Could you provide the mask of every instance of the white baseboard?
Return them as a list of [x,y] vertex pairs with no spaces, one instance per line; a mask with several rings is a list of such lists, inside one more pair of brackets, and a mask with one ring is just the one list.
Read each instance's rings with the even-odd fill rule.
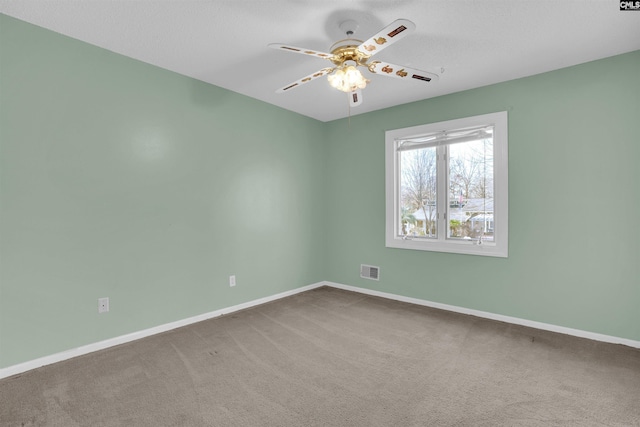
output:
[[409,297],[325,281],[266,297],[177,321],[72,349],[0,369],[0,379],[19,374],[30,370],[122,344],[206,320],[228,314],[321,287],[326,286],[399,301],[500,321],[589,339],[608,343],[619,344],[640,349],[640,342],[628,339],[554,325],[455,306]]
[[326,286],[351,291],[384,298],[460,313],[533,328],[543,330],[609,343],[616,344],[620,344],[636,348],[640,348],[640,341],[636,341],[624,338],[575,329],[519,318],[497,314],[424,300],[383,292],[330,282],[322,282]]
[[240,304],[181,320],[161,325],[140,331],[120,336],[50,355],[15,365],[0,369],[0,379],[19,374],[34,369],[90,353],[150,336],[206,320],[235,312],[290,296],[313,289],[320,287],[325,286],[325,282],[321,282]]

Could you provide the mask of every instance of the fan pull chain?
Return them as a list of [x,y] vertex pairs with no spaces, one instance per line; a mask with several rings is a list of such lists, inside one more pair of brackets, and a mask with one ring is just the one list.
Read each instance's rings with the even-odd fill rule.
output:
[[349,97],[352,94],[348,93],[347,96],[348,113],[348,128],[350,129],[351,110],[351,105]]

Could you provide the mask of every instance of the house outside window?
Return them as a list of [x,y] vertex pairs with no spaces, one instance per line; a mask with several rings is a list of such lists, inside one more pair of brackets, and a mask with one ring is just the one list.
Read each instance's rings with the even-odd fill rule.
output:
[[489,114],[396,130],[386,131],[386,247],[504,257],[508,257],[508,145],[507,112]]

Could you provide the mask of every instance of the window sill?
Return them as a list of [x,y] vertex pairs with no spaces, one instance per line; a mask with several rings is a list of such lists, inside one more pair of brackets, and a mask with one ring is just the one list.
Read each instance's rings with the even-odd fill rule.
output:
[[395,238],[387,239],[386,243],[386,247],[392,248],[438,252],[472,255],[486,256],[508,258],[508,248],[496,244],[492,242],[484,242],[480,243],[467,241],[445,241],[428,240],[417,238],[409,238],[405,239],[399,237]]

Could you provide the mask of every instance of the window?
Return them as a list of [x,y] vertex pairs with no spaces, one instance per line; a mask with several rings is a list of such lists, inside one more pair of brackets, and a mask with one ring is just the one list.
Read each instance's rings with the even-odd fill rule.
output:
[[443,122],[387,131],[386,139],[386,247],[502,257],[508,257],[508,145],[507,112],[500,112]]

